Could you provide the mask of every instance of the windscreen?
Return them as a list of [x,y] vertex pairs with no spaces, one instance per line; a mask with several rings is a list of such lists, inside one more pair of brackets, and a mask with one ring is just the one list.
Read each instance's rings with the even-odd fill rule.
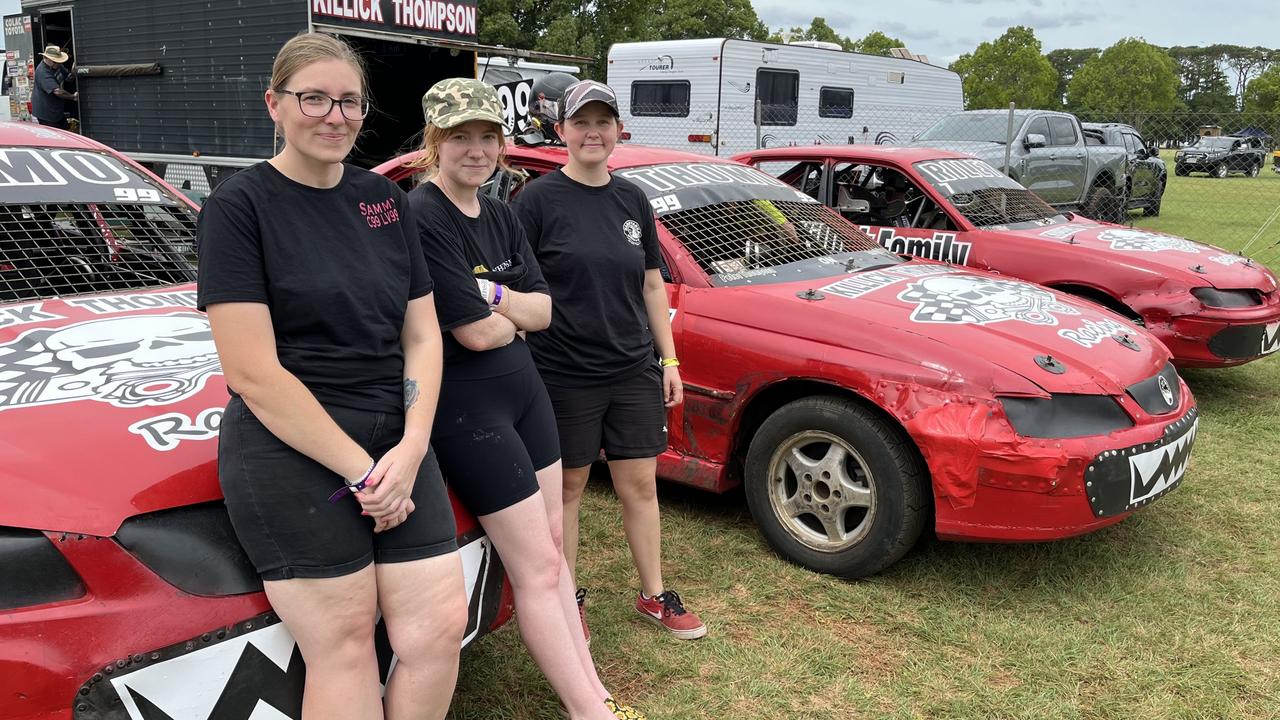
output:
[[[916,141],[979,141],[1005,143],[1008,136],[1008,114],[966,114],[962,113],[944,117],[917,137]],[[1026,115],[1015,113],[1014,120],[1014,136],[1025,120]]]
[[677,239],[716,285],[750,284],[826,277],[869,267],[897,264],[902,261],[829,208],[771,176],[753,168],[719,163],[683,163],[625,169],[614,174],[635,183],[644,190],[660,223]]
[[1034,194],[984,161],[973,159],[956,158],[915,162],[916,170],[961,213],[977,227],[1003,226],[1013,227],[1026,223],[1040,224],[1045,221],[1062,217],[1060,213]]
[[86,151],[25,148],[0,148],[0,302],[160,286],[193,280],[195,213],[160,186],[110,155]]
[[1199,138],[1194,146],[1197,147],[1211,149],[1230,149],[1235,139],[1227,137],[1219,137],[1207,136]]

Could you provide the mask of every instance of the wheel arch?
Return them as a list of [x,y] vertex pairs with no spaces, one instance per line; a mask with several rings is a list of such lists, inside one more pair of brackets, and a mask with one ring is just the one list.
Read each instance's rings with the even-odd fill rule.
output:
[[1092,286],[1076,283],[1052,283],[1047,286],[1059,291],[1090,300],[1111,310],[1131,321],[1143,322],[1141,315],[1122,301],[1104,290]]

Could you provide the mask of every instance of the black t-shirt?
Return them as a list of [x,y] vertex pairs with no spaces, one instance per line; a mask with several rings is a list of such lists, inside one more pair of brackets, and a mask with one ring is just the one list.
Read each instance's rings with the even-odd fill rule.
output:
[[614,177],[607,185],[596,187],[581,184],[558,170],[533,181],[516,196],[514,206],[548,282],[553,302],[552,322],[548,330],[530,335],[529,342],[544,381],[553,385],[582,386],[604,383],[639,371],[654,360],[652,340],[643,295],[645,271],[662,267],[653,213],[644,192],[629,181]]
[[347,165],[338,186],[321,190],[292,181],[265,161],[222,182],[203,206],[197,227],[199,308],[222,302],[259,302],[269,305],[280,364],[303,382],[322,403],[383,412],[403,412],[403,353],[400,339],[407,303],[433,291],[405,193],[384,177]]
[[60,122],[65,119],[64,114],[66,102],[63,98],[54,94],[54,90],[60,88],[62,84],[68,77],[68,73],[62,66],[55,70],[42,60],[37,63],[34,75],[35,92],[32,93],[32,114],[43,122],[48,123]]
[[488,196],[480,195],[481,213],[474,219],[461,212],[434,183],[426,182],[409,193],[409,202],[417,222],[420,241],[436,285],[434,300],[444,339],[445,380],[494,377],[515,371],[532,361],[527,346],[519,337],[506,346],[482,352],[471,351],[456,340],[450,330],[488,317],[492,311],[479,291],[475,278],[486,278],[523,293],[548,293],[548,288],[521,225],[507,206]]

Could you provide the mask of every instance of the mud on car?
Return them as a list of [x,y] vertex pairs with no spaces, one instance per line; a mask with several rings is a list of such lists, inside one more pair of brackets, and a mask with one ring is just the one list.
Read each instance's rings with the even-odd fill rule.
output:
[[[1244,364],[1280,350],[1280,300],[1275,273],[1251,259],[1210,245],[1171,235],[1097,221],[1054,209],[1034,194],[983,161],[970,156],[933,149],[854,145],[777,148],[741,154],[735,158],[766,171],[831,207],[893,251],[1000,273],[1096,302],[1157,336],[1171,351],[1179,367],[1223,367]],[[1124,324],[1113,321],[1111,333],[1126,332]]]
[[[85,138],[32,124],[0,123],[0,449],[4,479],[0,488],[0,715],[9,720],[152,720],[165,718],[300,717],[304,667],[296,645],[268,604],[260,580],[235,538],[221,498],[216,471],[216,440],[227,393],[207,320],[196,308],[192,251],[196,211],[182,196],[135,163]],[[454,502],[470,601],[469,642],[505,621],[512,609],[499,559],[474,519]],[[383,679],[393,660],[384,628],[378,629]],[[278,711],[255,710],[261,701]]]
[[[735,163],[673,151],[619,145],[610,160],[614,179],[635,183],[646,192],[656,217],[686,402],[668,412],[669,449],[659,457],[659,477],[719,493],[743,484],[750,510],[763,536],[783,557],[809,568],[846,577],[872,575],[899,560],[927,528],[946,539],[1006,541],[1045,540],[1082,534],[1120,521],[1175,488],[1183,478],[1198,426],[1195,402],[1159,340],[1090,302],[1011,278],[894,254],[815,199],[758,170]],[[568,159],[563,148],[510,146],[507,161],[534,176],[554,171]],[[375,169],[399,182],[412,183],[412,153]],[[519,191],[517,178],[499,174],[489,191],[504,199]],[[626,242],[622,234],[599,242]]]

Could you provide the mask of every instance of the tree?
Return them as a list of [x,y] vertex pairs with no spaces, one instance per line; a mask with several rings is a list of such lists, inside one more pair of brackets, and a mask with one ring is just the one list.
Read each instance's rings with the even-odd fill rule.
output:
[[1035,37],[1032,29],[1024,26],[1014,26],[994,41],[981,43],[973,52],[961,56],[949,67],[962,77],[967,109],[1006,107],[1012,101],[1020,107],[1042,108],[1060,106],[1053,100],[1058,76],[1047,58],[1041,54],[1041,43]]
[[756,14],[749,0],[664,0],[656,3],[650,27],[655,37],[667,40],[722,37],[764,40],[768,35],[768,30]]
[[1223,68],[1225,46],[1215,45],[1206,47],[1172,47],[1166,51],[1178,65],[1181,79],[1178,94],[1179,99],[1187,109],[1202,113],[1223,113],[1233,111],[1236,107],[1236,101]]
[[879,31],[872,31],[858,41],[854,41],[848,49],[867,54],[886,56],[890,56],[890,49],[906,46],[902,40],[887,35]]
[[1235,94],[1239,97],[1243,98],[1246,88],[1253,77],[1267,68],[1273,62],[1272,51],[1262,47],[1246,47],[1230,45],[1224,47],[1224,60],[1227,66],[1235,73],[1236,79]]
[[1045,56],[1058,74],[1058,79],[1054,94],[1056,101],[1065,107],[1068,84],[1078,70],[1089,60],[1097,56],[1101,51],[1097,48],[1085,48],[1083,49],[1058,49],[1050,52]]
[[1104,114],[1111,118],[1121,119],[1135,125],[1141,122],[1142,116],[1148,113],[1173,110],[1177,107],[1179,80],[1178,65],[1165,51],[1138,38],[1126,38],[1106,49],[1096,58],[1086,63],[1076,74],[1068,87],[1068,100],[1071,107]]
[[1251,80],[1246,88],[1244,100],[1244,109],[1251,114],[1280,114],[1280,65],[1274,65],[1269,69]]

